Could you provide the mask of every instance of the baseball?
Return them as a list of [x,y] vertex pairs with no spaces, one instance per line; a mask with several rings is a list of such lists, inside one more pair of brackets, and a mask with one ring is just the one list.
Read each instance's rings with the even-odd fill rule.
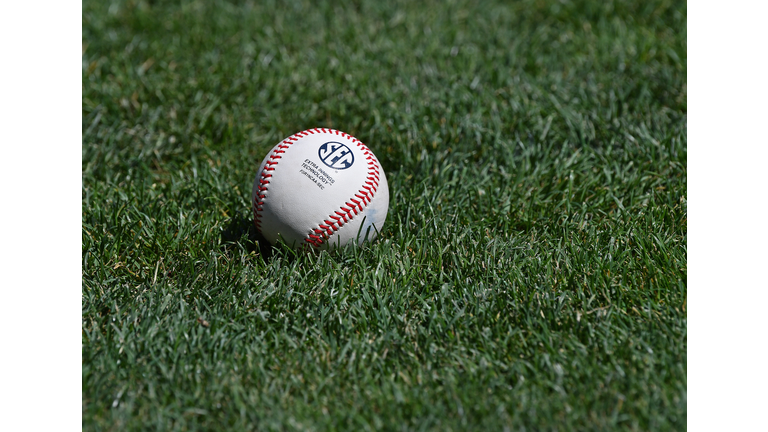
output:
[[262,161],[254,181],[252,199],[255,226],[271,244],[275,245],[280,237],[291,248],[315,248],[324,249],[372,240],[382,228],[388,212],[389,194],[387,181],[383,168],[371,150],[357,139],[343,132],[331,129],[315,128],[296,133],[276,145]]

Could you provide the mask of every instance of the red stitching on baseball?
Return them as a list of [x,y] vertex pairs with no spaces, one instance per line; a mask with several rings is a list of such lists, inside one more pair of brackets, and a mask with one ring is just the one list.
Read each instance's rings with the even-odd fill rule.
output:
[[[347,223],[363,210],[371,201],[378,188],[379,180],[379,168],[374,155],[364,144],[355,138],[342,132],[341,134],[348,138],[362,150],[368,161],[368,165],[369,171],[366,180],[359,191],[343,205],[337,210],[330,214],[329,218],[335,220],[340,228],[342,225],[340,219]],[[316,247],[320,246],[338,230],[329,220],[323,221],[332,227],[333,231],[327,230],[325,235],[321,237],[311,234],[304,240]],[[328,225],[320,224],[317,226],[325,228]],[[331,130],[331,133],[339,134],[339,131]],[[314,232],[321,234],[318,227]]]
[[[253,207],[254,219],[254,225],[261,234],[261,222],[263,207],[267,197],[268,186],[273,176],[270,172],[275,170],[275,166],[278,164],[278,160],[282,158],[280,154],[285,153],[285,149],[289,148],[291,144],[297,141],[296,134],[295,134],[280,142],[272,152],[260,175],[258,193],[254,199]],[[255,198],[260,198],[257,202]]]

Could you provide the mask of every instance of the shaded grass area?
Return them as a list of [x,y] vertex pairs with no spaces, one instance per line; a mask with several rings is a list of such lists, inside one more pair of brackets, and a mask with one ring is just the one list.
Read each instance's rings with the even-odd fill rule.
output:
[[[686,425],[686,155],[686,3],[662,2],[390,2],[96,2],[83,3],[83,429],[244,430],[463,430],[476,428],[550,430],[681,430]],[[380,240],[361,248],[307,255],[270,247],[258,238],[250,221],[250,188],[261,158],[280,138],[310,127],[337,127],[363,140],[381,160],[390,183],[390,212]]]

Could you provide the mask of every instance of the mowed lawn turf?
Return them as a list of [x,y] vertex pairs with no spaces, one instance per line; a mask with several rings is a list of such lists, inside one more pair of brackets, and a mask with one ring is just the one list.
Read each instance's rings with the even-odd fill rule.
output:
[[[82,110],[82,426],[93,430],[685,430],[687,410],[687,173],[686,2],[572,1],[327,2],[111,1],[83,2]],[[363,247],[327,252],[298,253],[266,245],[253,229],[250,196],[257,167],[270,148],[286,136],[311,127],[336,128],[358,137],[374,151],[385,168],[391,195],[389,216],[379,239]]]

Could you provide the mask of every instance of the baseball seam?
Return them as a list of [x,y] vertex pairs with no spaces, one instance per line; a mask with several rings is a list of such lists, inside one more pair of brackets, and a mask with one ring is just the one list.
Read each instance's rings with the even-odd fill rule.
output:
[[268,186],[271,181],[275,167],[285,151],[292,144],[298,140],[298,134],[294,134],[281,142],[272,152],[261,173],[259,180],[258,192],[253,201],[254,225],[261,234],[261,222],[263,206],[267,197]]
[[332,133],[342,136],[353,142],[363,153],[367,161],[368,169],[368,174],[360,189],[337,210],[329,214],[322,223],[317,224],[317,228],[312,229],[305,239],[306,242],[316,247],[320,247],[326,241],[345,224],[350,222],[353,218],[365,209],[372,200],[376,191],[378,190],[380,174],[377,161],[375,157],[368,147],[357,139],[343,132],[332,130],[326,130]]
[[286,149],[300,138],[317,133],[327,133],[342,136],[351,141],[362,151],[368,166],[368,173],[366,178],[358,191],[341,206],[325,218],[322,223],[318,223],[315,228],[311,228],[304,239],[307,244],[318,248],[345,224],[350,222],[353,218],[365,209],[372,200],[379,187],[380,174],[378,161],[368,147],[353,136],[334,129],[314,128],[297,133],[287,138],[279,145],[273,151],[260,176],[257,198],[260,200],[254,199],[254,224],[261,233],[261,213],[267,194],[268,187],[275,168]]

